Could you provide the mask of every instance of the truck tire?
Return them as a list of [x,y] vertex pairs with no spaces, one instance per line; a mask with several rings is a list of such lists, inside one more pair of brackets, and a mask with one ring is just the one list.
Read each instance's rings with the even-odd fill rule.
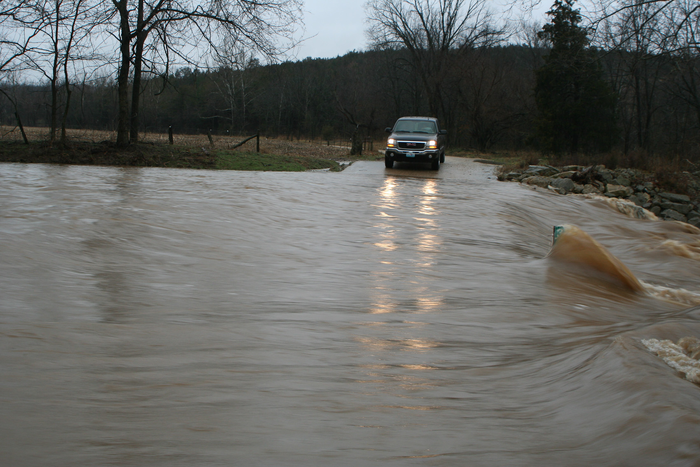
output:
[[393,168],[394,161],[393,160],[390,156],[386,155],[385,156],[385,167],[390,169]]

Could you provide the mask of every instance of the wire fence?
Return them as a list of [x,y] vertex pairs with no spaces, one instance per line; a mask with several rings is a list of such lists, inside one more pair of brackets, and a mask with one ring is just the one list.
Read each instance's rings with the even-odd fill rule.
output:
[[[139,142],[146,144],[171,144],[243,151],[253,151],[317,156],[322,157],[341,157],[350,153],[352,142],[350,137],[339,137],[327,140],[283,137],[268,137],[257,134],[252,137],[248,135],[240,135],[218,134],[209,132],[202,134],[179,134],[175,132],[170,133],[166,127],[162,133],[150,132],[143,132],[139,134]],[[116,141],[117,131],[111,131],[84,129],[67,129],[68,142],[103,143],[112,143]],[[39,143],[49,141],[49,129],[45,127],[23,127],[30,143]],[[23,137],[18,126],[0,126],[0,141],[7,142],[23,142]],[[381,144],[377,143],[370,137],[364,137],[362,144],[364,153],[374,152]]]

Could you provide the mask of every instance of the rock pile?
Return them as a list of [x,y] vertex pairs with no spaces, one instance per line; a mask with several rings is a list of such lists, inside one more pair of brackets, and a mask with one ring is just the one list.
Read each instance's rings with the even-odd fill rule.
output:
[[597,194],[609,197],[626,199],[664,219],[686,222],[700,228],[700,199],[693,199],[687,194],[670,193],[660,189],[650,175],[636,169],[620,169],[612,170],[601,165],[592,167],[569,166],[558,168],[547,166],[530,166],[524,170],[498,174],[501,181],[516,181],[527,184],[552,189],[561,194]]

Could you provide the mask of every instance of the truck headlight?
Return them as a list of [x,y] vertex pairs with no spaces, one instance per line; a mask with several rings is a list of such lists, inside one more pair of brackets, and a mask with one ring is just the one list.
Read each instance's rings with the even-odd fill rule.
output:
[[395,148],[396,140],[393,138],[389,138],[387,141],[387,147],[393,148],[394,146]]
[[431,149],[437,149],[437,141],[435,140],[431,140],[429,141],[428,142],[428,148]]

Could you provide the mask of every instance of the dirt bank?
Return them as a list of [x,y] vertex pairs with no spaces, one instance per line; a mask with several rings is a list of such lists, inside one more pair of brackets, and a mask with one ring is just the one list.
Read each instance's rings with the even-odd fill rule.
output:
[[92,165],[127,166],[177,167],[198,168],[215,168],[216,158],[211,152],[191,147],[173,146],[151,143],[142,143],[134,145],[130,145],[125,148],[117,148],[112,142],[73,142],[65,146],[45,143],[32,143],[28,145],[17,142],[0,142],[0,162],[46,163]]
[[340,170],[341,165],[336,161],[343,158],[336,155],[334,150],[328,150],[324,155],[317,147],[315,151],[305,151],[286,145],[277,144],[272,150],[266,147],[259,153],[249,150],[233,150],[222,145],[171,145],[166,143],[148,142],[133,144],[122,148],[109,141],[95,142],[73,141],[66,145],[42,143],[25,144],[13,141],[0,141],[0,162],[41,163],[117,166],[187,168],[196,169],[302,171],[320,169]]

